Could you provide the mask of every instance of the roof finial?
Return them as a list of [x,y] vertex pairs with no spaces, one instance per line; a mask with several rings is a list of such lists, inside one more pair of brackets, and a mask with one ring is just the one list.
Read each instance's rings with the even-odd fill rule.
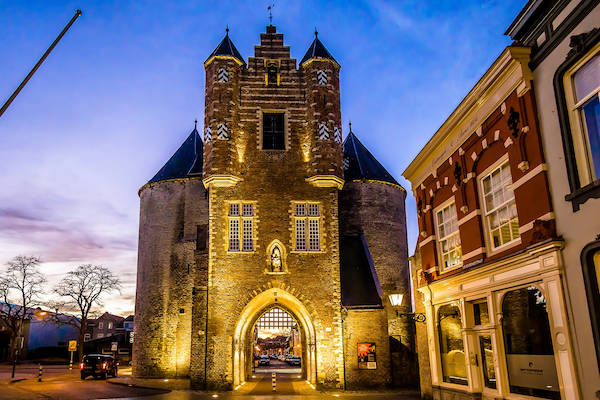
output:
[[350,120],[349,121],[349,132],[352,133],[352,124]]
[[315,29],[314,33],[316,38],[318,37],[318,31],[316,26],[315,25]]
[[229,28],[228,27],[228,23],[226,26],[226,36],[228,36]]
[[268,6],[268,8],[267,8],[269,12],[269,25],[272,26],[272,9],[274,6],[275,5],[273,1],[272,5]]
[[196,118],[194,122],[195,124],[195,131],[197,128],[197,120]]

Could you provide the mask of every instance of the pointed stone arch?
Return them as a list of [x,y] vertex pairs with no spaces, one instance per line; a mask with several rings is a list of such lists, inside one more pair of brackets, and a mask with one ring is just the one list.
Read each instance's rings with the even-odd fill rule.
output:
[[313,317],[304,303],[289,291],[278,287],[270,287],[257,294],[247,302],[240,315],[234,330],[233,343],[233,353],[232,366],[234,387],[246,381],[247,367],[247,338],[257,319],[263,314],[265,310],[276,305],[280,306],[292,314],[300,325],[306,345],[303,360],[305,367],[306,379],[314,385],[316,381],[317,372],[316,359],[316,335],[315,322]]

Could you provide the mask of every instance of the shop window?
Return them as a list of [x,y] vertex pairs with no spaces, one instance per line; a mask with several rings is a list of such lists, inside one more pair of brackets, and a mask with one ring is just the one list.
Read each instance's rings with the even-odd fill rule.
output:
[[535,286],[509,291],[505,296],[502,305],[502,325],[507,364],[510,392],[535,397],[551,399],[560,399],[560,394],[548,316],[546,309],[546,301],[542,293]]
[[487,301],[483,300],[484,301],[478,301],[473,303],[473,307],[474,323],[476,325],[485,325],[489,324],[489,315]]
[[228,220],[228,252],[252,252],[254,249],[254,238],[253,234],[254,224],[254,205],[250,203],[229,203]]
[[511,189],[512,182],[512,178],[508,161],[505,161],[499,166],[495,168],[481,179],[482,196],[482,200],[485,212],[485,217],[490,247],[493,250],[516,241],[520,237],[519,232],[519,224],[513,189]]
[[436,212],[436,226],[438,241],[438,249],[441,267],[441,272],[454,267],[460,266],[462,262],[462,258],[461,244],[458,226],[455,202],[451,203]]
[[581,254],[581,259],[585,284],[591,323],[594,337],[597,360],[600,369],[600,288],[599,284],[600,280],[600,237],[598,240],[587,245],[583,250]]
[[462,332],[462,321],[458,307],[454,305],[444,305],[438,309],[438,324],[443,381],[467,386],[468,382],[465,355]]
[[263,149],[268,150],[285,150],[285,124],[284,113],[280,112],[273,113],[265,112],[263,114]]

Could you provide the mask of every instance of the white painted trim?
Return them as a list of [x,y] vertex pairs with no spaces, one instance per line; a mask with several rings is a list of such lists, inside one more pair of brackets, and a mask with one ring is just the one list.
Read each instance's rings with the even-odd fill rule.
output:
[[531,179],[538,174],[544,171],[547,171],[547,164],[543,163],[541,164],[540,164],[534,168],[529,172],[519,179],[517,181],[513,182],[512,187],[513,191]]
[[420,242],[419,245],[421,247],[422,247],[436,238],[436,235],[433,234],[428,237]]
[[534,221],[539,220],[545,221],[555,219],[555,215],[553,211],[548,213],[543,215],[524,225],[519,227],[519,234],[522,235],[523,233],[533,229]]
[[471,258],[480,254],[486,253],[487,251],[485,247],[481,247],[479,248],[474,250],[466,254],[463,254],[462,257],[463,260],[467,260],[467,259]]
[[465,223],[471,219],[479,215],[479,217],[482,213],[481,214],[481,209],[475,209],[470,213],[457,221],[457,222],[459,226]]

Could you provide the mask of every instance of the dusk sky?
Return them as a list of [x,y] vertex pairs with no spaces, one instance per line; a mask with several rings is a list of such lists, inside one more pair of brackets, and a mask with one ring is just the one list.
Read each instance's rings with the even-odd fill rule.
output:
[[[38,255],[43,261],[42,269],[53,283],[69,270],[82,263],[103,264],[118,273],[124,283],[122,293],[109,297],[101,310],[123,315],[132,314],[134,306],[139,212],[138,189],[154,175],[191,132],[196,118],[202,128],[204,100],[204,61],[222,39],[228,24],[231,38],[244,58],[249,58],[268,22],[267,7],[272,1],[16,1],[0,0],[0,100],[3,104],[79,7],[83,13],[0,120],[0,265],[19,254]],[[320,39],[341,65],[341,102],[345,136],[349,119],[356,135],[410,194],[411,187],[400,174],[510,41],[503,33],[526,0],[490,1],[290,1],[276,1],[272,20],[296,59],[301,59],[313,39],[316,25]],[[415,201],[409,194],[406,202],[409,248],[412,255],[417,237]]]

